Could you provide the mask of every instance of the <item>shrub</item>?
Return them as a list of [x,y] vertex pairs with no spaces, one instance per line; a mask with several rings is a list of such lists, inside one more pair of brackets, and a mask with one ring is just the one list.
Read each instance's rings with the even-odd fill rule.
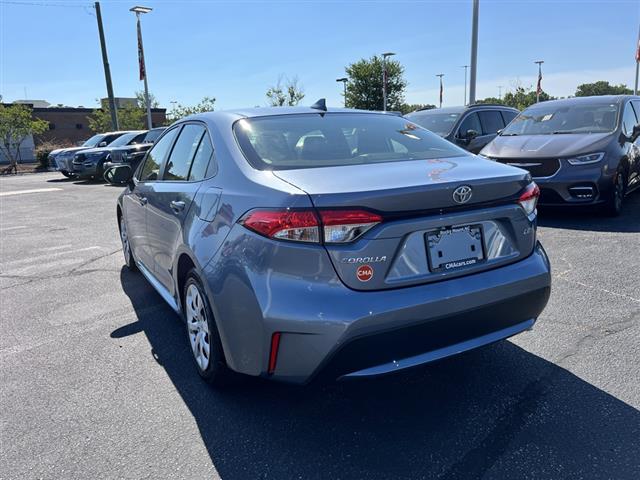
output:
[[50,152],[56,149],[72,147],[73,146],[70,142],[66,141],[46,141],[39,144],[35,149],[35,156],[38,163],[38,170],[47,170],[49,167],[49,163],[48,156]]

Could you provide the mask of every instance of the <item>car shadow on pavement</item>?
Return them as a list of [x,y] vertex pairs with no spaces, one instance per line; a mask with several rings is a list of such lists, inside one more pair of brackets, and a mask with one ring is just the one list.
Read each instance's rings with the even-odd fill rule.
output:
[[236,382],[222,392],[205,385],[195,371],[183,324],[141,275],[122,269],[120,279],[139,319],[112,332],[112,339],[144,332],[151,347],[151,353],[164,370],[196,420],[202,440],[221,479],[274,478],[445,478],[449,479],[498,478],[633,478],[640,470],[640,411],[563,369],[507,341],[402,374],[368,380],[296,387],[250,378]]
[[618,217],[607,217],[594,207],[574,208],[561,208],[539,207],[538,225],[542,227],[560,228],[564,229],[605,232],[622,232],[633,233],[640,232],[640,190],[637,190],[626,197],[622,212]]

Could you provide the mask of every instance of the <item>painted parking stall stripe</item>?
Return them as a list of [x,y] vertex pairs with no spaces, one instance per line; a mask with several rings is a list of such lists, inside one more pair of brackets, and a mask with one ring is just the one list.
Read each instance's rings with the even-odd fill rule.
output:
[[50,192],[57,191],[62,191],[62,188],[51,187],[51,188],[30,189],[28,190],[18,190],[14,191],[0,192],[0,196],[9,196],[25,194],[40,193]]

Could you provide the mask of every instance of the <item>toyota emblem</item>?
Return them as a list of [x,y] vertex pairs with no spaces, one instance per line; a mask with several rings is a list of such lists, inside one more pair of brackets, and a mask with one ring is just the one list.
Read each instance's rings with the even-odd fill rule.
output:
[[465,204],[471,199],[472,195],[472,188],[467,185],[463,185],[456,188],[453,193],[453,199],[456,203],[461,204]]

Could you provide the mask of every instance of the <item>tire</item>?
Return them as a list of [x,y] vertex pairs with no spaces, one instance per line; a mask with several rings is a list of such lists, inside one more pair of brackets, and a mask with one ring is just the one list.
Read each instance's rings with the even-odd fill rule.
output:
[[128,232],[126,228],[126,223],[124,220],[124,215],[120,215],[119,221],[119,225],[120,235],[122,246],[125,264],[130,271],[137,271],[137,267],[135,261],[131,248],[128,236]]
[[618,168],[614,177],[612,189],[605,205],[605,212],[608,216],[615,217],[620,215],[624,201],[626,190],[626,171],[622,168]]
[[226,363],[217,327],[204,288],[194,268],[187,275],[183,293],[183,313],[186,325],[187,337],[194,361],[199,374],[205,381],[215,387],[222,387],[228,385],[231,373]]

